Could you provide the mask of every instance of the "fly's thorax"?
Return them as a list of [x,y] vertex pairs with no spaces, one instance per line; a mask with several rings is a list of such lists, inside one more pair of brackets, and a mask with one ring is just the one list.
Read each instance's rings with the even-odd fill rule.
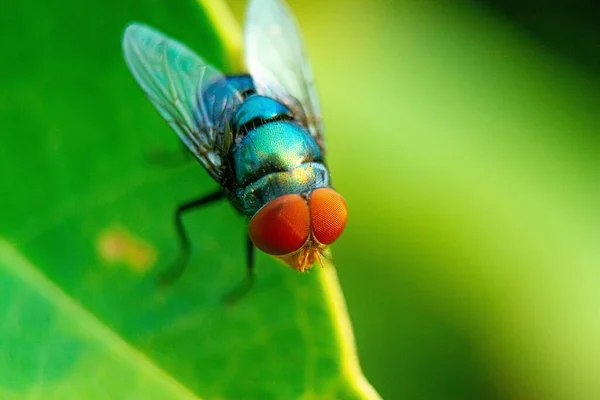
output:
[[321,162],[307,162],[289,171],[272,172],[263,176],[257,180],[246,186],[236,190],[234,202],[239,209],[246,215],[251,216],[255,214],[259,209],[272,200],[286,194],[302,194],[309,193],[316,189],[326,187],[330,187],[330,180],[327,168]]
[[249,131],[239,144],[235,146],[233,153],[233,163],[237,186],[246,186],[266,175],[275,172],[291,171],[307,162],[322,162],[321,152],[315,141],[305,128],[292,121],[272,121],[259,126]]
[[290,109],[282,103],[270,97],[253,94],[246,98],[233,117],[232,124],[237,139],[230,156],[231,163],[234,173],[234,195],[231,201],[245,214],[251,216],[261,207],[271,200],[284,194],[296,194],[307,193],[316,188],[329,186],[329,174],[323,163],[321,150],[312,136],[306,128],[293,119]]

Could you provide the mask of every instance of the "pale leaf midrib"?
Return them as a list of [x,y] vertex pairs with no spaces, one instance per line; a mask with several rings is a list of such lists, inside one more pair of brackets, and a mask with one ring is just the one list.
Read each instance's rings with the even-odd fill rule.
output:
[[107,349],[117,354],[124,360],[129,361],[132,367],[166,386],[173,394],[174,398],[181,399],[200,400],[200,398],[183,386],[174,378],[155,364],[142,353],[133,347],[104,324],[75,300],[70,297],[44,275],[26,258],[14,247],[4,239],[0,237],[0,265],[4,265],[8,271],[34,289],[34,291],[56,307],[61,312],[69,315],[81,325],[92,336],[104,343]]

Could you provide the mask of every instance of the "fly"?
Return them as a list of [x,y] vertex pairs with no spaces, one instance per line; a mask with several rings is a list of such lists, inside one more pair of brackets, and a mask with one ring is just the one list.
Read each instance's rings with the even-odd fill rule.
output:
[[321,263],[324,250],[340,236],[346,225],[347,205],[343,197],[332,188],[329,171],[325,163],[325,150],[319,104],[313,83],[311,68],[293,15],[282,0],[250,0],[246,15],[244,42],[247,73],[239,75],[226,75],[211,66],[186,46],[143,24],[133,23],[126,28],[123,41],[125,60],[132,74],[149,99],[206,171],[220,186],[219,190],[179,206],[175,214],[175,223],[181,247],[181,257],[162,277],[166,284],[178,278],[187,266],[191,249],[182,219],[187,212],[226,198],[238,211],[249,219],[246,245],[248,289],[254,279],[254,247],[281,260],[300,273],[310,269],[315,262]]

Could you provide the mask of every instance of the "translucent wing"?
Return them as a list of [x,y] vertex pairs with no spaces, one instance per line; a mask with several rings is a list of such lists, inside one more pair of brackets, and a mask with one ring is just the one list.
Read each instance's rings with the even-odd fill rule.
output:
[[258,93],[274,97],[290,107],[297,117],[306,124],[319,145],[324,151],[323,131],[317,95],[314,86],[311,67],[303,45],[297,24],[287,5],[281,0],[250,0],[246,16],[245,37],[245,59],[247,67],[255,82]]
[[[135,23],[127,27],[123,40],[123,48],[126,62],[134,77],[157,109],[213,178],[222,183],[225,168],[224,157],[231,142],[231,133],[228,126],[229,117],[242,100],[238,92],[226,83],[224,75],[206,63],[190,49],[157,31],[144,25]],[[211,85],[218,88],[217,92],[210,89]]]

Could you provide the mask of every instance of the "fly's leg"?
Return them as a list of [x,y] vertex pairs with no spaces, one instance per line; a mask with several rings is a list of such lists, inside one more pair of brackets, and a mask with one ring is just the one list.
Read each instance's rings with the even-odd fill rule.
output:
[[253,285],[255,276],[254,271],[255,253],[255,249],[254,245],[249,236],[247,236],[246,241],[246,276],[243,282],[236,288],[228,294],[225,298],[225,302],[231,305],[235,304],[239,300],[250,291]]
[[159,284],[165,286],[171,284],[181,276],[188,264],[191,248],[189,238],[183,225],[182,216],[188,211],[196,209],[221,199],[224,197],[224,193],[220,191],[217,191],[179,206],[175,214],[175,223],[180,245],[180,253],[178,258],[167,270],[163,271],[159,277]]

